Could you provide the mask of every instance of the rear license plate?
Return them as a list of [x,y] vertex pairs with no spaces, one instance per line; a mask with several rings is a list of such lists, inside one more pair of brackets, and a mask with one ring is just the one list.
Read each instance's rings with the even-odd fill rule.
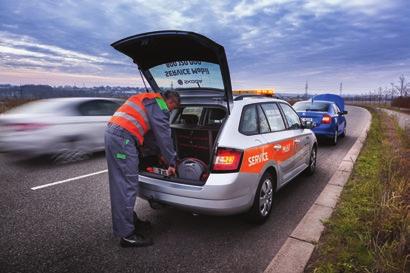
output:
[[311,118],[302,118],[302,121],[308,121],[312,122],[314,120]]

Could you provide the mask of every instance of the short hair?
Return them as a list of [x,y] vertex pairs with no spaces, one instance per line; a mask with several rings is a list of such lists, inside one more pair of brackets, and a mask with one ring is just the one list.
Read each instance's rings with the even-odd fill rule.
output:
[[167,90],[161,94],[164,99],[172,99],[178,104],[176,105],[180,105],[180,96],[178,92],[170,90]]

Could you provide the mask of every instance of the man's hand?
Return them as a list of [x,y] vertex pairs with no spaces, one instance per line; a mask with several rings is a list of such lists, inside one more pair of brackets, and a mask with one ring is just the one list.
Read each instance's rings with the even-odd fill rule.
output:
[[167,175],[169,176],[173,176],[177,173],[176,172],[175,168],[170,166],[171,167],[168,167],[167,171]]

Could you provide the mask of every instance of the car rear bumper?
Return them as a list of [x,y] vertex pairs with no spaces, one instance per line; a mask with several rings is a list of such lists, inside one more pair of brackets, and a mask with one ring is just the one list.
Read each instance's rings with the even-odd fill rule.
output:
[[335,129],[333,125],[332,124],[326,125],[328,124],[321,124],[318,126],[313,128],[312,130],[318,138],[319,137],[333,137],[334,135]]
[[139,176],[140,187],[139,196],[144,199],[150,200],[182,209],[201,214],[218,215],[232,215],[247,211],[252,205],[259,179],[258,175],[245,173],[234,173],[216,174],[212,173],[204,186],[195,186],[170,182],[164,179],[159,179],[141,175]]

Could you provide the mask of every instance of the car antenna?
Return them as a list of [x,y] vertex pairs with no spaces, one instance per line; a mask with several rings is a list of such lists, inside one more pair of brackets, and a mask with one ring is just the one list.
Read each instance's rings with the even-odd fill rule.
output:
[[148,89],[145,82],[142,72],[140,68],[138,68],[141,78],[145,87],[146,92],[148,92]]

